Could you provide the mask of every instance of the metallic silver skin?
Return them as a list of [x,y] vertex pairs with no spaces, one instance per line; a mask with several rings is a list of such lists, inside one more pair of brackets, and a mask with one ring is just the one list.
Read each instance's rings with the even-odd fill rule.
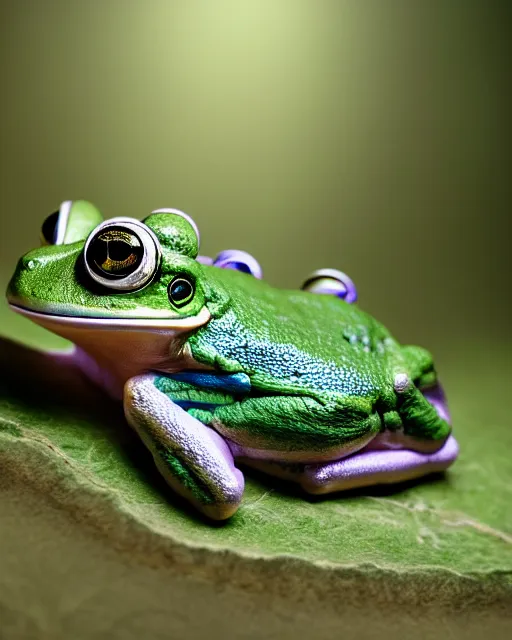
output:
[[111,226],[121,226],[137,234],[143,244],[144,252],[142,260],[138,268],[132,273],[123,278],[113,279],[105,278],[96,273],[84,259],[85,267],[89,276],[96,282],[108,289],[127,292],[142,288],[150,282],[158,269],[161,258],[161,250],[160,245],[154,233],[145,225],[138,220],[126,217],[116,217],[103,222],[90,233],[84,247],[84,256],[87,256],[88,250],[93,239],[99,232],[108,230]]
[[[154,381],[157,376],[153,374],[143,374],[129,379],[124,388],[124,411],[129,424],[134,428],[153,455],[157,467],[173,490],[196,506],[201,512],[212,519],[221,520],[230,517],[239,507],[244,492],[244,478],[242,473],[235,468],[233,456],[227,444],[220,435],[191,416],[155,387]],[[177,464],[168,464],[169,457]]]

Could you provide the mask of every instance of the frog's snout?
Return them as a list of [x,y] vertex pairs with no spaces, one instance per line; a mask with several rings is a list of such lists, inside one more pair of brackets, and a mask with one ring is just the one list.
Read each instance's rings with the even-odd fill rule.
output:
[[41,261],[30,252],[24,256],[19,260],[14,273],[9,282],[6,293],[7,299],[10,304],[19,304],[30,292],[33,296],[35,287],[31,285],[32,278],[31,276],[35,274],[41,266]]
[[24,289],[26,289],[27,274],[37,269],[39,263],[34,259],[29,258],[28,256],[24,256],[19,260],[15,271],[8,284],[6,294],[7,299],[10,304],[15,304],[19,303],[20,292]]
[[[20,258],[8,285],[6,295],[9,303],[18,306],[30,309],[38,309],[43,301],[55,301],[58,297],[58,292],[70,289],[70,280],[73,276],[74,263],[81,248],[76,245],[47,245],[30,251]],[[64,263],[66,268],[61,268]]]
[[19,260],[13,275],[8,285],[6,295],[9,303],[15,305],[31,309],[40,300],[45,298],[55,288],[55,282],[59,282],[59,278],[54,275],[52,268],[48,268],[51,261],[51,256],[40,256],[41,249],[35,249],[24,256]]
[[22,261],[22,269],[29,271],[32,271],[37,268],[41,266],[42,262],[39,259],[35,258],[27,257],[23,257],[21,263]]

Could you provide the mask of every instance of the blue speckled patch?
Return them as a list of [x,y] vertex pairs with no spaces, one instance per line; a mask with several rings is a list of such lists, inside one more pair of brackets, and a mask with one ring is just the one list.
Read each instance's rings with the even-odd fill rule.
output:
[[[264,377],[269,385],[280,389],[289,386],[311,390],[315,389],[322,392],[331,392],[347,395],[365,397],[373,395],[380,386],[373,355],[360,350],[354,353],[354,348],[345,341],[341,330],[338,340],[330,338],[334,344],[330,358],[316,356],[315,342],[325,336],[313,335],[310,340],[312,347],[309,353],[289,342],[273,340],[271,327],[268,338],[256,336],[239,322],[233,311],[228,311],[223,317],[213,320],[193,338],[195,356],[214,351],[216,359],[222,358],[226,362],[239,366],[248,372],[254,384]],[[286,337],[286,322],[277,323],[284,338]],[[262,322],[259,332],[264,333],[266,328]]]
[[222,374],[206,372],[183,372],[175,374],[170,374],[167,376],[177,381],[194,385],[204,389],[218,390],[235,395],[242,395],[250,393],[251,387],[250,379],[245,373],[227,374]]

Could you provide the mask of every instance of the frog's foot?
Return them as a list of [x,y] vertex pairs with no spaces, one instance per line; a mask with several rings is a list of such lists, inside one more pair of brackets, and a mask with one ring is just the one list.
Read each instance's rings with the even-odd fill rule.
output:
[[443,471],[451,465],[458,453],[458,445],[453,436],[449,436],[443,446],[434,453],[424,453],[408,450],[363,450],[346,458],[328,463],[303,465],[261,460],[251,460],[240,457],[240,462],[274,476],[299,483],[304,490],[312,494],[323,494],[381,484],[391,484],[418,478],[431,473]]
[[157,467],[173,490],[189,501],[204,514],[213,519],[220,520],[230,517],[239,507],[244,488],[243,474],[235,468],[232,454],[227,444],[220,435],[194,418],[171,400],[154,385],[160,377],[154,374],[145,374],[129,379],[125,386],[124,395],[124,407],[127,420],[136,431],[153,455]]
[[[403,435],[412,441],[416,441],[421,452],[425,447],[431,450],[441,448],[451,432],[448,412],[442,389],[439,384],[423,390],[419,389],[405,373],[398,373],[394,380],[394,387],[397,398],[397,410],[403,425]],[[416,449],[415,445],[411,448]]]

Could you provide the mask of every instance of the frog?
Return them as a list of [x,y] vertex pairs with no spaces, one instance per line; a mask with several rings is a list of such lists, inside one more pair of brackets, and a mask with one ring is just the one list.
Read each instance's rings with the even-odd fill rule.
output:
[[243,502],[245,474],[252,469],[297,484],[305,494],[320,495],[383,484],[402,483],[449,468],[459,453],[445,398],[430,352],[419,346],[401,345],[388,330],[355,302],[354,283],[340,271],[321,270],[299,289],[281,289],[264,280],[258,262],[243,251],[222,252],[218,260],[199,255],[200,231],[192,218],[176,208],[155,209],[143,219],[122,216],[105,219],[98,208],[86,200],[65,201],[42,225],[41,245],[20,258],[7,288],[10,308],[74,344],[73,364],[123,406],[127,424],[134,429],[172,491],[209,519],[225,520],[233,516]]

